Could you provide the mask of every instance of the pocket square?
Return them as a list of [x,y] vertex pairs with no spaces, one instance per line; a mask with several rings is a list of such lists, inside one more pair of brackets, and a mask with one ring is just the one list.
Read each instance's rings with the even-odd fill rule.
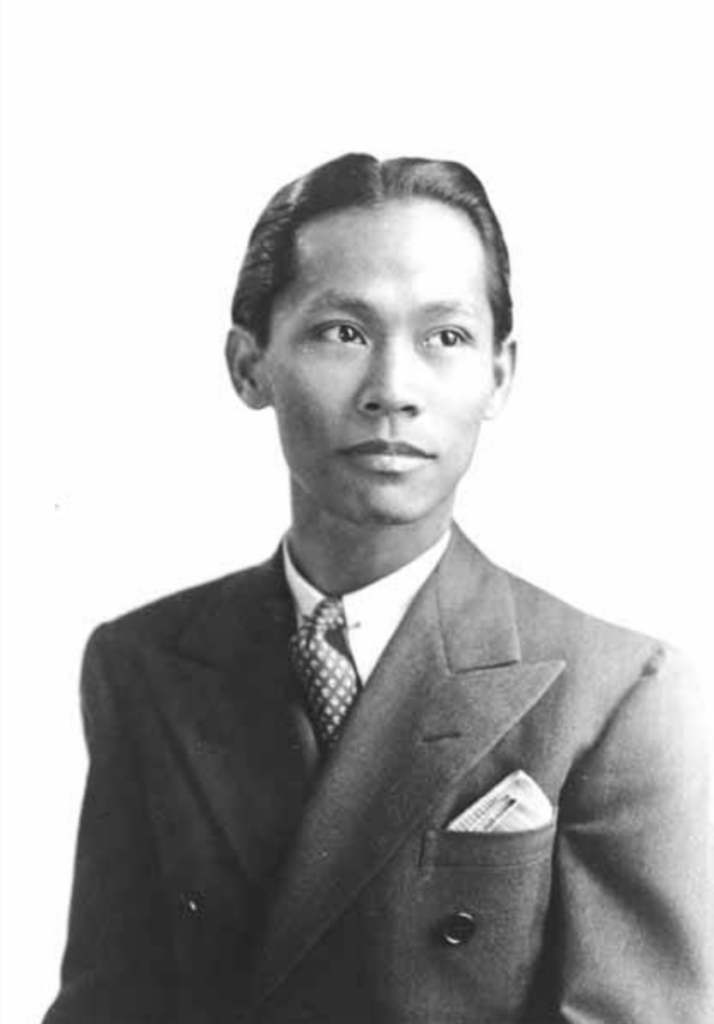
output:
[[485,795],[473,803],[447,825],[447,831],[466,832],[511,832],[533,830],[551,823],[554,816],[552,805],[537,783],[525,772],[517,770],[507,776]]

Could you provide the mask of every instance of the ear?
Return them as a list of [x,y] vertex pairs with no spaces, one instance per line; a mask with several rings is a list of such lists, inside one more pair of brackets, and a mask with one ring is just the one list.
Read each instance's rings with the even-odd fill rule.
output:
[[272,391],[265,366],[265,348],[259,345],[255,336],[243,328],[235,326],[229,331],[226,342],[226,356],[229,372],[235,389],[246,405],[253,409],[262,409],[272,404]]
[[494,353],[493,360],[494,384],[492,392],[484,414],[484,419],[495,419],[500,413],[506,404],[511,390],[515,373],[517,357],[517,344],[515,339],[511,337],[505,340]]

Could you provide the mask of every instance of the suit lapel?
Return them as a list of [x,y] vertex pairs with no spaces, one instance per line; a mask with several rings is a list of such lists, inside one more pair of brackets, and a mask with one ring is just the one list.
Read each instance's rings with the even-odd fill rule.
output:
[[562,662],[521,664],[510,589],[506,576],[486,561],[457,530],[443,561],[419,594],[368,683],[331,758],[320,773],[296,833],[267,920],[264,945],[257,960],[255,1005],[271,994],[439,800],[446,788],[475,765],[541,696],[563,668]]
[[156,661],[148,675],[156,694],[155,704],[163,732],[199,799],[219,825],[247,874],[257,882],[265,879],[278,858],[303,809],[317,765],[316,745],[292,678],[287,653],[289,635],[294,628],[292,605],[277,557],[271,563],[224,581],[219,598],[190,623],[174,654],[154,652]]

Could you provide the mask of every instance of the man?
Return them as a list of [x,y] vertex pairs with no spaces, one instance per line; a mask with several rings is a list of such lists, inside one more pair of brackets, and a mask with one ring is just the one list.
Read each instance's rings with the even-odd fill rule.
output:
[[485,192],[471,172],[454,163],[348,155],[319,168],[277,193],[254,229],[237,287],[227,351],[233,385],[250,408],[273,407],[290,476],[293,525],[271,562],[171,597],[99,628],[88,647],[82,686],[90,765],[79,839],[72,913],[61,991],[46,1024],[381,1022],[663,1024],[705,1021],[704,790],[691,687],[675,655],[655,641],[591,619],[491,564],[451,522],[455,491],[471,460],[482,422],[497,415],[507,399],[515,364],[507,249]]

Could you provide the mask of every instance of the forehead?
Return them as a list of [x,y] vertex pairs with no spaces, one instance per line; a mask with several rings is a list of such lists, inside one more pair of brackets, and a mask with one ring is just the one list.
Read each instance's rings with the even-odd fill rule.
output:
[[487,260],[478,231],[465,213],[438,200],[421,199],[391,200],[374,208],[354,208],[322,216],[302,226],[296,236],[296,273],[285,297],[289,304],[315,298],[322,291],[355,291],[378,302],[380,296],[436,302],[468,298],[472,302],[487,302]]

